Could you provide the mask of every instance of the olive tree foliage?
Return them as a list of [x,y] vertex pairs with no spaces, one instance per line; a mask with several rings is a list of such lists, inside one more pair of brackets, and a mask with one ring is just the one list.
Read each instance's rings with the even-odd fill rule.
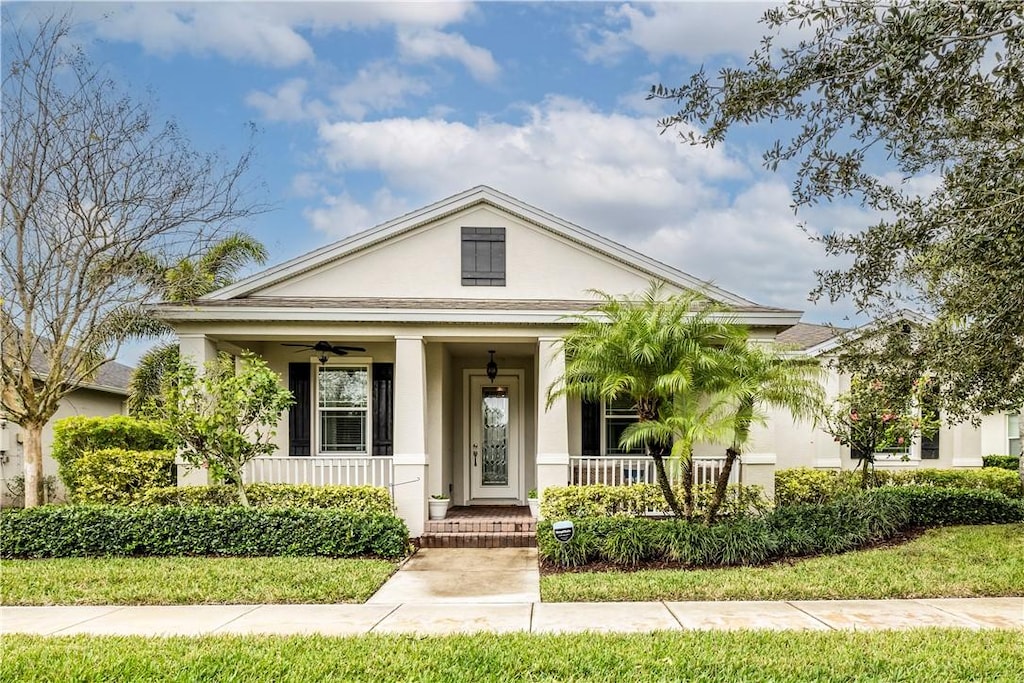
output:
[[3,412],[25,430],[26,507],[38,504],[42,469],[41,431],[67,393],[96,379],[99,370],[114,359],[122,342],[154,331],[154,321],[141,307],[159,291],[160,284],[141,275],[138,266],[148,257],[190,253],[227,225],[258,210],[243,183],[250,160],[250,151],[233,163],[195,151],[175,124],[154,121],[149,104],[135,100],[71,43],[69,17],[28,12],[14,14],[5,8],[3,17],[2,164],[0,175],[2,238],[0,253],[0,391]]
[[878,219],[862,231],[835,231],[818,237],[826,252],[850,265],[818,271],[819,283],[812,296],[836,300],[850,296],[860,310],[877,316],[908,305],[928,312],[935,319],[921,330],[910,356],[899,358],[880,353],[853,352],[843,361],[847,370],[858,371],[861,361],[900,364],[912,358],[917,376],[930,369],[939,379],[941,404],[948,417],[962,421],[984,412],[1023,410],[1024,396],[1024,230],[1024,2],[938,2],[922,0],[795,0],[764,13],[765,35],[744,66],[722,68],[715,76],[700,70],[679,87],[654,86],[649,97],[677,102],[678,111],[660,122],[664,130],[678,129],[689,143],[711,146],[723,142],[732,129],[755,124],[772,124],[774,130],[793,131],[764,150],[765,167],[794,173],[792,193],[797,210],[824,201],[853,201],[874,212]]
[[281,378],[260,358],[250,353],[243,354],[238,359],[223,353],[199,370],[188,360],[180,360],[177,369],[164,377],[164,392],[161,411],[169,433],[181,456],[193,466],[208,468],[215,478],[235,484],[241,506],[249,506],[243,482],[242,472],[244,465],[255,457],[272,454],[278,448],[272,441],[283,411],[295,402],[292,394],[281,385]]

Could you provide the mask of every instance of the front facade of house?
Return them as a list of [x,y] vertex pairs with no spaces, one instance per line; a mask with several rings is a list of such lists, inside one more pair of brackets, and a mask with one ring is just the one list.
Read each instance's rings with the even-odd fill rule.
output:
[[[762,306],[703,282],[491,188],[477,187],[267,270],[188,305],[160,305],[159,314],[177,331],[183,354],[203,363],[220,351],[236,354],[249,350],[265,358],[297,398],[277,429],[277,454],[249,464],[247,480],[314,483],[368,483],[391,486],[399,513],[416,537],[423,531],[429,496],[446,494],[455,505],[524,504],[529,490],[571,483],[622,483],[654,479],[649,460],[617,452],[617,436],[633,418],[630,407],[547,399],[547,389],[565,368],[560,339],[572,323],[569,318],[586,310],[595,300],[592,288],[616,295],[640,292],[658,280],[668,293],[690,290],[729,308],[732,319],[749,327],[752,339],[767,342],[799,322],[800,312]],[[775,425],[759,431],[737,477],[772,490],[777,448]],[[709,475],[723,449],[710,446],[698,451]],[[792,452],[806,455],[806,445]]]
[[[203,363],[219,351],[259,353],[280,374],[298,401],[277,429],[277,455],[252,464],[246,474],[251,480],[326,483],[369,482],[393,486],[397,506],[414,536],[420,532],[430,495],[448,494],[454,504],[524,504],[528,491],[570,481],[636,480],[649,465],[638,457],[595,467],[584,456],[615,454],[617,436],[630,419],[629,407],[593,405],[558,399],[547,405],[546,390],[565,366],[559,339],[572,322],[566,319],[594,303],[593,288],[620,295],[642,291],[654,280],[665,283],[666,291],[694,290],[732,309],[734,318],[750,327],[753,338],[768,340],[798,321],[800,312],[764,307],[710,285],[487,187],[478,187],[268,270],[186,306],[161,305],[159,314],[176,329],[183,353]],[[356,348],[343,355],[311,348],[320,342]],[[492,350],[497,373],[493,380],[486,373]]]

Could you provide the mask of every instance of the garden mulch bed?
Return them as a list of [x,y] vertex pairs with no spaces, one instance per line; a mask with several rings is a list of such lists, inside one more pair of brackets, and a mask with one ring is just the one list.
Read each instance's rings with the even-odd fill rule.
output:
[[[606,561],[596,561],[577,567],[563,567],[539,557],[539,567],[541,576],[569,573],[581,573],[604,572],[627,573],[649,570],[696,570],[750,567],[792,566],[805,560],[828,555],[828,552],[808,555],[780,558],[760,565],[694,566],[682,563],[659,560],[641,562],[635,565],[624,565]],[[840,555],[852,552],[899,547],[922,536],[927,528],[915,528],[899,532],[893,537],[834,555]]]

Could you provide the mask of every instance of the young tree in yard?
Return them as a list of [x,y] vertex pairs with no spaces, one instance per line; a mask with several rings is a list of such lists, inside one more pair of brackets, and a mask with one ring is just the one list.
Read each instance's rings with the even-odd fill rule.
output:
[[735,351],[728,356],[732,362],[731,371],[722,378],[723,385],[721,391],[729,398],[731,405],[731,445],[727,448],[725,462],[717,478],[714,494],[706,512],[706,522],[713,523],[724,500],[731,471],[751,437],[751,427],[767,421],[766,409],[783,409],[795,419],[812,419],[819,414],[824,396],[820,382],[821,372],[819,363],[813,359],[788,357],[771,348],[749,344],[744,348]]
[[887,449],[909,447],[913,440],[921,436],[933,434],[939,424],[932,412],[919,410],[930,383],[927,377],[915,381],[909,392],[902,388],[888,386],[878,380],[868,380],[853,376],[850,391],[839,396],[831,407],[823,410],[820,421],[825,432],[829,434],[839,443],[850,448],[862,471],[861,488],[869,487],[869,471],[874,465],[876,454]]
[[[548,389],[548,401],[562,395],[609,402],[623,397],[633,402],[640,423],[657,421],[677,397],[704,385],[716,372],[723,371],[723,350],[744,345],[746,334],[743,328],[726,320],[706,301],[694,295],[682,294],[662,298],[658,287],[653,285],[636,299],[619,299],[602,292],[595,292],[602,300],[589,311],[575,318],[577,325],[563,339],[566,360],[565,371]],[[672,443],[668,432],[645,432],[644,450],[654,461],[658,482],[668,504],[676,516],[684,516],[665,470],[665,459],[670,456]]]
[[39,504],[42,467],[41,432],[66,394],[93,378],[100,367],[114,359],[123,341],[156,331],[153,320],[142,307],[159,289],[140,274],[140,264],[153,255],[169,260],[191,253],[209,236],[259,209],[247,201],[242,182],[251,158],[246,151],[235,164],[224,165],[218,157],[196,153],[176,125],[155,123],[147,105],[137,102],[69,43],[69,19],[51,16],[31,25],[33,12],[18,16],[3,15],[2,166],[0,173],[2,248],[0,255],[0,398],[3,412],[25,430],[25,505]]
[[[257,239],[242,233],[234,233],[214,243],[201,255],[191,258],[183,258],[171,264],[154,257],[145,258],[140,264],[140,268],[165,302],[187,303],[230,284],[244,267],[251,263],[263,264],[268,256],[265,247]],[[180,359],[177,342],[164,342],[151,349],[141,357],[129,385],[128,407],[134,415],[148,408],[156,408],[158,414],[161,406],[159,399],[164,376],[177,368]],[[159,321],[154,321],[165,333],[171,329]]]
[[162,415],[181,456],[195,467],[207,467],[215,477],[235,483],[241,505],[249,506],[243,483],[242,471],[245,464],[256,457],[273,453],[277,446],[271,442],[282,414],[293,402],[292,394],[281,385],[281,378],[261,359],[251,353],[240,356],[237,368],[234,356],[220,354],[216,360],[208,363],[202,372],[186,360],[180,361],[176,372],[165,377]]
[[[862,231],[829,233],[819,238],[827,254],[842,258],[850,266],[821,271],[814,295],[835,300],[850,296],[861,310],[878,316],[904,304],[927,310],[935,319],[922,328],[917,365],[940,379],[937,396],[948,418],[967,419],[987,412],[1024,410],[1024,185],[1024,4],[1017,2],[936,2],[929,0],[794,0],[764,14],[767,36],[744,66],[724,68],[713,78],[701,70],[679,88],[653,87],[651,97],[677,101],[680,110],[660,123],[666,129],[685,126],[684,137],[693,144],[715,145],[735,128],[763,122],[785,131],[780,121],[792,122],[793,136],[779,140],[764,152],[767,168],[795,171],[793,198],[798,209],[823,201],[852,200],[877,213],[877,222]],[[795,44],[778,45],[790,35],[781,29],[800,29]],[[845,369],[862,370],[852,362]]]

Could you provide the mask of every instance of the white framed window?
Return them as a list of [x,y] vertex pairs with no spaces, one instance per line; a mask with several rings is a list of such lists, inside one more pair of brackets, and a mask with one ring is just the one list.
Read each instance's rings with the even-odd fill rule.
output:
[[1020,437],[1020,414],[1009,414],[1006,416],[1007,434],[1007,454],[1018,456],[1022,455],[1022,443]]
[[318,453],[326,455],[366,455],[370,453],[371,429],[369,413],[371,385],[370,366],[366,364],[356,365],[328,364],[317,367],[316,400],[317,413],[316,418]]
[[601,431],[602,435],[601,452],[608,455],[631,454],[639,454],[643,452],[641,448],[637,448],[630,450],[625,450],[619,447],[621,435],[629,425],[639,420],[633,401],[627,398],[617,398],[610,402],[602,400],[602,427]]

